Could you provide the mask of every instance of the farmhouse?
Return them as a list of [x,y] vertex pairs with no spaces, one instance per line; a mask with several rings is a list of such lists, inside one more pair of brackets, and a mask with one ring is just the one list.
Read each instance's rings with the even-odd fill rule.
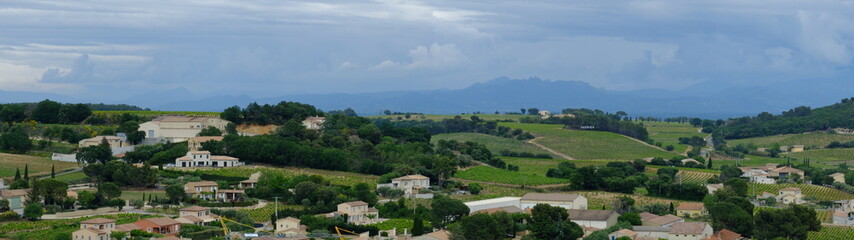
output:
[[175,167],[229,167],[242,166],[243,164],[238,158],[230,157],[229,156],[213,155],[208,151],[189,151],[186,156],[180,157],[175,160]]
[[256,185],[261,175],[261,172],[257,172],[250,175],[249,179],[241,181],[239,183],[238,187],[242,189],[255,188]]
[[72,240],[110,240],[110,234],[116,227],[115,223],[116,221],[112,219],[99,218],[95,218],[80,222],[80,230],[74,231],[72,234]]
[[102,142],[106,141],[110,148],[120,148],[132,146],[126,142],[126,138],[122,138],[117,136],[98,136],[89,138],[78,141],[78,147],[81,148],[92,146],[99,146]]
[[181,227],[181,223],[170,218],[160,217],[162,218],[153,218],[143,219],[136,222],[133,224],[141,227],[141,230],[147,232],[173,236],[179,234]]
[[10,190],[0,190],[0,199],[8,200],[10,209],[14,211],[18,210],[22,210],[25,206],[24,204],[27,199],[29,189],[20,189]]
[[616,212],[609,210],[590,210],[570,209],[567,210],[570,220],[583,227],[591,227],[600,229],[604,229],[608,227],[612,226],[616,223],[619,216]]
[[187,141],[189,151],[197,151],[201,149],[202,149],[202,143],[204,143],[210,141],[221,141],[225,138],[221,136],[200,136],[191,138]]
[[222,189],[217,192],[216,193],[216,200],[225,202],[238,201],[242,201],[244,197],[245,193],[245,191],[244,190],[236,189]]
[[201,130],[210,127],[215,127],[225,132],[225,128],[229,121],[218,118],[210,117],[167,116],[161,116],[150,121],[140,124],[139,131],[145,132],[145,141],[150,143],[163,142],[179,142],[186,141],[198,135]]
[[788,150],[792,153],[803,152],[805,150],[804,145],[794,145]]
[[325,117],[307,117],[303,122],[302,120],[302,124],[306,129],[313,130],[318,130],[322,129],[322,127],[325,121]]
[[213,222],[218,220],[218,216],[210,212],[210,208],[197,206],[194,206],[185,208],[179,210],[179,217],[174,220],[186,224],[190,224],[203,225],[208,223]]
[[587,209],[587,200],[585,197],[578,194],[549,193],[548,193],[526,193],[520,200],[520,209],[527,209],[532,208],[538,204],[547,204],[554,206],[562,207],[566,209]]
[[706,184],[707,192],[710,194],[712,194],[718,190],[723,188],[725,186],[722,184]]
[[790,188],[785,188],[780,190],[778,195],[776,197],[777,201],[781,203],[788,204],[802,204],[806,202],[803,199],[804,195],[801,193],[801,189],[799,188],[789,187]]
[[834,211],[832,215],[832,222],[833,224],[846,225],[854,225],[854,212],[853,212]]
[[673,240],[700,240],[705,239],[713,235],[713,230],[711,226],[707,223],[703,222],[680,222],[674,224],[671,228],[668,234],[668,239]]
[[798,176],[803,177],[804,175],[804,171],[794,168],[787,166],[777,168],[773,169],[767,172],[769,173],[771,177],[776,177],[780,179],[785,178],[787,178],[793,175],[793,174],[797,174]]
[[692,218],[696,218],[708,214],[707,210],[705,208],[703,203],[694,203],[686,202],[681,204],[676,208],[677,216],[686,216]]
[[218,183],[211,181],[200,181],[198,182],[189,182],[184,185],[184,190],[186,194],[193,198],[205,199],[206,200],[214,199],[215,197],[214,193],[218,190]]
[[347,222],[349,223],[361,225],[366,224],[370,224],[374,223],[373,218],[377,217],[378,213],[377,209],[373,208],[369,208],[367,203],[362,201],[355,201],[351,202],[347,202],[336,205],[338,210],[326,215],[331,217],[334,216],[347,215]]
[[683,218],[674,215],[668,214],[663,216],[659,216],[654,214],[644,212],[640,214],[643,227],[644,226],[652,226],[669,227],[678,222],[684,222]]
[[402,177],[394,178],[391,183],[383,184],[377,184],[377,188],[384,187],[389,187],[395,189],[399,189],[404,190],[406,196],[410,196],[414,194],[418,194],[418,190],[429,188],[430,184],[430,180],[428,177],[421,175],[408,175]]
[[292,236],[302,234],[306,234],[307,226],[300,224],[301,220],[296,218],[290,217],[279,219],[275,222],[276,228],[275,234],[282,234],[285,236]]

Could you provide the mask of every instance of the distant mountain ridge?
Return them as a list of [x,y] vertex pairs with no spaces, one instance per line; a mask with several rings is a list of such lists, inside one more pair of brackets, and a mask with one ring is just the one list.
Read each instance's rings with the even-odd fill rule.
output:
[[[595,87],[581,81],[553,81],[536,78],[514,79],[503,77],[485,82],[477,83],[463,89],[449,90],[394,91],[370,93],[299,94],[276,97],[257,98],[245,95],[234,96],[226,95],[198,96],[183,88],[166,91],[144,93],[113,101],[98,101],[108,103],[121,103],[159,110],[204,111],[220,111],[230,106],[243,106],[252,102],[273,104],[282,101],[296,101],[310,104],[324,110],[353,108],[361,115],[378,115],[384,110],[438,114],[455,114],[477,112],[518,112],[520,108],[536,108],[553,111],[559,111],[565,108],[584,108],[599,109],[610,112],[625,111],[634,116],[655,116],[659,117],[682,116],[709,118],[725,118],[752,115],[765,111],[775,113],[803,105],[816,107],[832,104],[840,99],[850,97],[849,89],[854,89],[854,84],[846,81],[825,81],[776,83],[763,86],[749,86],[736,83],[706,81],[679,91],[648,89],[629,91],[614,91]],[[46,98],[84,102],[86,99],[76,99],[55,94],[26,94],[18,93],[5,96],[7,92],[0,92],[0,102],[38,101]]]

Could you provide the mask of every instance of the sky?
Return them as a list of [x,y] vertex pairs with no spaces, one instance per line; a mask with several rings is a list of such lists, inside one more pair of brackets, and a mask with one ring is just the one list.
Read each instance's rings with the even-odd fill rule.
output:
[[0,2],[0,90],[55,93],[72,96],[108,99],[148,92],[166,91],[180,88],[199,95],[247,95],[263,97],[310,93],[355,93],[406,90],[457,89],[500,77],[583,81],[608,90],[630,90],[656,88],[677,90],[702,82],[732,82],[749,85],[772,84],[783,81],[851,78],[854,38],[854,1],[719,0],[713,1],[479,1],[404,1],[386,0],[370,1],[192,0],[115,1],[111,0],[4,0]]

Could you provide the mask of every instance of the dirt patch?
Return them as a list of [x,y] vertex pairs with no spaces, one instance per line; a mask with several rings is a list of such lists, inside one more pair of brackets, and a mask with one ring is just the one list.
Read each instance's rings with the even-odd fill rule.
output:
[[247,133],[258,135],[262,135],[271,133],[277,129],[279,125],[250,125],[242,124],[237,126],[237,128],[238,132]]

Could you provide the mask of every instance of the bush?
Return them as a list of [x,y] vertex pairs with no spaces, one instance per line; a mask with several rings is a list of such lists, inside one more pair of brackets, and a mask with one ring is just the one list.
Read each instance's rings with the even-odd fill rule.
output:
[[377,193],[383,196],[390,198],[394,198],[402,196],[405,194],[405,191],[401,189],[397,189],[388,187],[381,187],[377,189]]
[[44,214],[44,210],[41,204],[35,203],[26,206],[24,210],[24,218],[25,218],[32,221],[40,219],[43,214]]
[[0,213],[0,221],[13,221],[20,220],[21,218],[19,214],[13,211],[8,211]]

